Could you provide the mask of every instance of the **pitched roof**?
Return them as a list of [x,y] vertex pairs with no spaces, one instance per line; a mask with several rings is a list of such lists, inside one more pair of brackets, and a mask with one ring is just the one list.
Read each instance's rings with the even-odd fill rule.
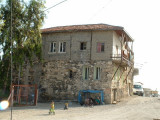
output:
[[129,34],[125,31],[123,27],[119,26],[115,26],[106,24],[89,24],[85,25],[79,25],[63,26],[53,27],[49,28],[41,29],[42,34],[55,33],[65,32],[69,32],[84,31],[96,31],[100,30],[101,31],[110,30],[114,30],[119,34],[121,35],[122,33],[126,35],[129,41],[134,41]]
[[79,25],[65,26],[54,27],[43,29],[41,30],[42,34],[44,33],[48,33],[63,32],[67,32],[82,31],[88,31],[103,30],[123,30],[123,27],[110,25],[106,24],[90,24],[86,25]]

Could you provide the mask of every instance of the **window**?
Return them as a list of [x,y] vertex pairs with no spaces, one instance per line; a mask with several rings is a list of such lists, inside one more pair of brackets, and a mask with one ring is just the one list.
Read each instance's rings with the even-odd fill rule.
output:
[[95,80],[99,80],[100,78],[101,68],[99,67],[94,67],[94,78]]
[[134,88],[139,89],[143,88],[140,86],[142,85],[134,85]]
[[59,45],[59,52],[66,52],[66,42],[60,42]]
[[104,52],[104,43],[97,43],[97,52],[98,52],[101,53],[99,52]]
[[56,52],[56,43],[55,42],[51,42],[50,47],[50,52]]
[[80,50],[86,50],[86,47],[87,43],[85,42],[81,42],[80,45]]
[[85,66],[84,68],[83,66],[83,80],[88,80],[89,78],[89,67]]
[[73,77],[73,73],[72,70],[69,70],[69,78],[72,78]]

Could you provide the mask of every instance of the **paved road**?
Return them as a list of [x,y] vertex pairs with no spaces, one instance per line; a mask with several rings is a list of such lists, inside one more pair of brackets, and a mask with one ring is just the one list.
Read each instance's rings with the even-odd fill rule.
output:
[[[74,103],[70,103],[69,106],[69,110],[63,110],[63,106],[65,106],[61,103],[56,103],[55,106],[56,110],[55,108],[56,115],[49,115],[48,112],[49,107],[49,103],[41,104],[40,103],[35,107],[14,107],[13,110],[13,120],[147,120],[160,119],[160,98],[151,97],[153,98],[151,98],[147,97],[133,96],[122,100],[122,101],[115,105],[105,105],[90,107],[83,107],[78,104]],[[8,109],[4,111],[0,111],[0,120],[10,120],[10,108],[8,108]]]

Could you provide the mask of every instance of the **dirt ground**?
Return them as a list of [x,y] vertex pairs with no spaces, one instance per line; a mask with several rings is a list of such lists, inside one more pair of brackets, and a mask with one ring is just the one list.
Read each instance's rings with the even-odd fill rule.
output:
[[[19,107],[13,107],[12,115],[12,119],[15,120],[147,120],[160,119],[160,98],[152,97],[147,97],[133,96],[122,100],[118,103],[117,104],[101,105],[92,107],[88,107],[80,106],[78,103],[72,102],[69,103],[69,109],[67,110],[63,110],[64,104],[65,103],[60,102],[56,102],[55,105],[55,110],[56,114],[54,115],[48,115],[50,103],[40,103],[39,102],[37,106]],[[0,120],[10,120],[11,111],[9,107],[8,109],[4,111],[0,111]]]

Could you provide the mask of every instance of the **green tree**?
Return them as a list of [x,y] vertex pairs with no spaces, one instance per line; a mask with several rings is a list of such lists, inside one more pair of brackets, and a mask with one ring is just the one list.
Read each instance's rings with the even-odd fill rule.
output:
[[[3,52],[2,59],[1,57],[0,64],[0,85],[4,85],[4,90],[11,84],[9,84],[11,72],[11,52],[12,50],[13,66],[14,70],[19,71],[19,74],[21,74],[21,70],[24,63],[24,62],[28,61],[31,63],[35,58],[39,60],[41,59],[41,37],[40,28],[41,28],[44,21],[45,16],[44,9],[44,0],[31,0],[27,3],[21,0],[12,0],[7,0],[5,5],[2,5],[0,8],[1,9],[0,13],[1,21],[4,25],[0,27],[0,44],[2,48],[0,52]],[[12,43],[11,40],[11,29],[12,31]],[[11,1],[12,1],[12,8],[11,5]],[[11,46],[12,44],[12,48],[11,50]]]

